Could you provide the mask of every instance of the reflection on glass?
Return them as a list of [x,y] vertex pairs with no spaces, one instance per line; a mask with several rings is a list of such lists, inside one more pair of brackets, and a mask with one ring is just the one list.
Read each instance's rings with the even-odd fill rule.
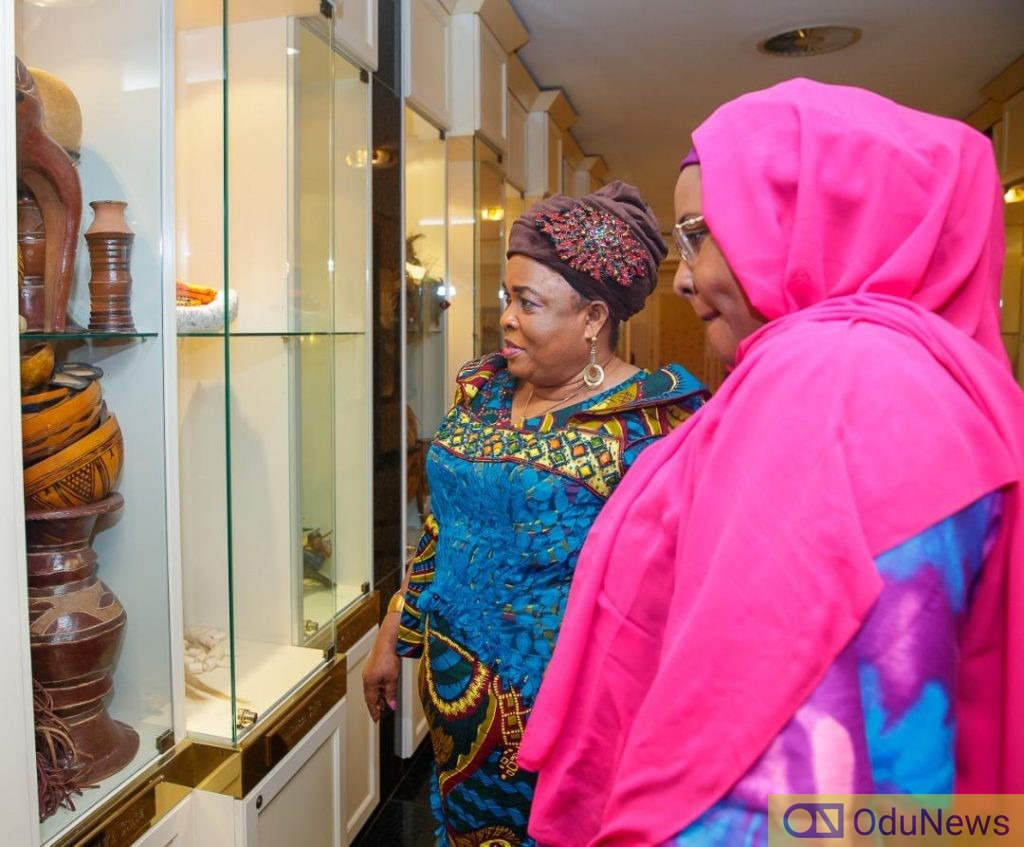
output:
[[483,141],[475,138],[475,196],[474,211],[476,219],[476,322],[477,356],[500,349],[502,336],[500,321],[503,304],[501,297],[501,286],[504,274],[505,250],[505,227],[504,214],[499,214],[494,210],[504,210],[504,180],[498,154]]
[[[306,20],[293,25],[290,56],[293,141],[289,172],[292,177],[292,248],[297,259],[290,262],[290,301],[296,308],[291,322],[299,329],[313,330],[331,326],[334,311],[331,260],[331,237],[333,226],[331,137],[333,100],[331,96],[332,52],[319,23]],[[293,447],[299,455],[299,476],[295,482],[298,518],[292,527],[294,629],[292,643],[301,644],[319,634],[333,619],[336,577],[333,466],[334,355],[331,337],[310,334],[289,347],[294,360],[291,381],[298,392],[291,429],[298,435]]]
[[448,289],[446,262],[447,237],[446,214],[447,145],[437,128],[407,107],[405,114],[405,215],[406,223],[405,300],[407,433],[406,446],[407,510],[409,543],[415,543],[424,517],[429,509],[429,493],[425,476],[425,451],[443,416],[449,391],[446,384],[446,313],[453,295]]

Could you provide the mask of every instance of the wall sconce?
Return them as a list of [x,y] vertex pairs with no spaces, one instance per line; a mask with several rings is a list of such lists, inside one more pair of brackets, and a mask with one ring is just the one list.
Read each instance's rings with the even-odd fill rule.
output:
[[1006,204],[1020,203],[1024,201],[1024,183],[1012,186],[1005,192],[1003,197]]
[[382,147],[380,148],[374,148],[371,160],[372,167],[378,169],[393,166],[397,161],[397,156],[392,150]]
[[485,207],[480,210],[480,214],[481,220],[485,221],[498,222],[503,220],[505,215],[505,211],[503,207],[499,206],[491,206],[489,207]]

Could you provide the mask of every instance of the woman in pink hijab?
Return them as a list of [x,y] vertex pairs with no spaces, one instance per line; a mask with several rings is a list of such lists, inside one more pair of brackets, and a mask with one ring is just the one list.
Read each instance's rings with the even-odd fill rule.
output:
[[529,830],[539,843],[561,847],[766,844],[768,793],[1024,793],[1024,530],[1019,483],[1024,472],[1024,399],[1010,372],[999,331],[999,285],[1004,255],[1001,191],[989,140],[959,122],[913,111],[867,91],[795,80],[726,103],[698,129],[677,185],[675,239],[683,260],[674,284],[706,324],[709,344],[733,371],[706,408],[643,456],[604,508],[581,554],[561,633],[520,750],[520,765],[540,772]]

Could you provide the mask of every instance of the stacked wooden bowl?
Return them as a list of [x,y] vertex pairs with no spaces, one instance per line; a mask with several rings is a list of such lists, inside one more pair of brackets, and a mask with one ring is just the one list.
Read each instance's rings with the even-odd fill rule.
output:
[[71,363],[55,367],[53,347],[48,344],[39,344],[25,351],[21,358],[22,398],[22,429],[25,499],[26,510],[65,509],[89,504],[104,499],[113,491],[123,465],[123,438],[116,417],[107,411],[100,385],[101,370],[92,366]]

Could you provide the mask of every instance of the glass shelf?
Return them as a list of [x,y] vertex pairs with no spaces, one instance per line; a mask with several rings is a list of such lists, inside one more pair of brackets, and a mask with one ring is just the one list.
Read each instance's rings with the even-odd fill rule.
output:
[[34,332],[21,334],[20,338],[21,342],[40,341],[67,341],[71,340],[82,341],[131,341],[141,339],[151,339],[160,337],[158,332],[139,332],[127,333],[76,331],[75,332],[53,333]]
[[347,331],[337,331],[329,332],[321,331],[311,332],[307,331],[255,332],[231,332],[226,334],[222,332],[204,332],[180,332],[176,334],[181,338],[321,338],[347,336],[363,336],[365,332]]

